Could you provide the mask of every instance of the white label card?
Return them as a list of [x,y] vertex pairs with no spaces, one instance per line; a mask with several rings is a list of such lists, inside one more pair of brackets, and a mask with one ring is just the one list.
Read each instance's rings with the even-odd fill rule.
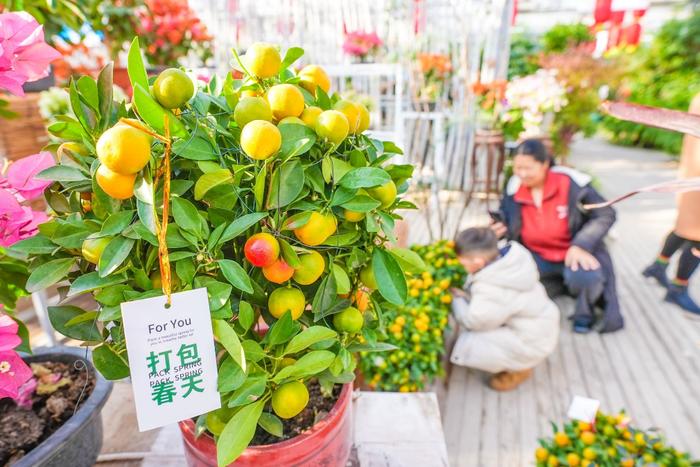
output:
[[572,402],[567,415],[571,419],[590,423],[594,423],[600,406],[600,401],[576,395]]
[[206,288],[172,294],[170,307],[165,309],[166,297],[162,296],[122,303],[121,308],[139,430],[145,431],[197,416],[220,408],[221,400],[217,388],[217,368],[211,319]]

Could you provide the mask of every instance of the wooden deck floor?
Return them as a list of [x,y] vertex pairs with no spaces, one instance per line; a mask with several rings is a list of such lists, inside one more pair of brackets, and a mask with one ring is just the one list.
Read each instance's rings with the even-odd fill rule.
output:
[[[580,395],[599,399],[605,411],[627,410],[637,426],[661,428],[672,444],[700,456],[700,321],[689,321],[679,309],[663,302],[662,288],[643,279],[640,272],[655,255],[664,236],[674,224],[674,202],[672,196],[650,196],[632,199],[618,207],[619,221],[612,235],[611,248],[618,273],[618,285],[626,323],[626,329],[613,335],[578,335],[571,333],[568,321],[563,320],[559,348],[533,372],[535,376],[514,392],[501,394],[492,391],[484,383],[485,375],[458,367],[453,368],[444,405],[443,420],[451,466],[533,466],[533,454],[538,437],[552,433],[549,421],[562,422],[573,396]],[[664,156],[656,153],[614,148],[596,140],[577,144],[572,161],[580,168],[588,169],[599,178],[606,194],[610,196],[622,193],[630,188],[673,178],[675,166]],[[569,298],[559,302],[564,315],[570,313],[573,303]],[[700,281],[692,282],[692,292],[699,296]]]

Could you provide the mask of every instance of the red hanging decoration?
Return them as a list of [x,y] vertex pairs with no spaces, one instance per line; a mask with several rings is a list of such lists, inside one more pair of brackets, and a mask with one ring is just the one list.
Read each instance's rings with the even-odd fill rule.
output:
[[515,26],[518,12],[518,0],[514,0],[513,5],[513,10],[511,24],[513,26]]
[[613,24],[617,25],[621,25],[623,23],[625,15],[625,11],[612,11],[610,16],[610,20]]
[[606,22],[610,19],[611,13],[611,6],[612,0],[596,0],[596,3],[594,11],[594,19],[596,24],[601,24]]
[[641,26],[638,22],[630,25],[623,30],[622,37],[622,42],[627,45],[638,45],[640,41],[641,35]]
[[642,18],[645,14],[647,10],[646,8],[642,9],[633,10],[633,14],[634,18],[638,20]]

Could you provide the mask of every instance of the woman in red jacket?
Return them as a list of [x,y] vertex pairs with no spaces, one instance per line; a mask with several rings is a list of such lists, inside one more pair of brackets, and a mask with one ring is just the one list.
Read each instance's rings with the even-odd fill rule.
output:
[[589,332],[595,323],[594,309],[597,305],[604,311],[596,327],[601,332],[612,332],[623,328],[623,322],[616,290],[614,270],[612,260],[604,243],[604,239],[616,219],[615,211],[611,208],[584,211],[582,205],[605,201],[590,184],[592,177],[569,168],[553,166],[553,162],[540,140],[526,140],[519,145],[514,156],[514,175],[509,182],[501,204],[501,212],[504,222],[494,224],[493,228],[499,236],[506,236],[523,244],[533,255],[538,266],[541,280],[552,297],[566,291],[577,299],[573,317],[574,331],[582,333]]

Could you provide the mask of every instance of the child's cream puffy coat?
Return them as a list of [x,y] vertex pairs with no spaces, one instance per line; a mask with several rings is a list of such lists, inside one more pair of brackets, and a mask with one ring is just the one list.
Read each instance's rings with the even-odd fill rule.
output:
[[463,298],[455,298],[452,307],[455,317],[467,331],[462,330],[451,355],[452,363],[495,373],[503,371],[518,371],[532,368],[548,356],[557,346],[559,331],[559,309],[549,298],[540,282],[536,265],[530,253],[518,243],[512,242],[506,254],[468,278],[467,287],[471,295],[469,302]]

